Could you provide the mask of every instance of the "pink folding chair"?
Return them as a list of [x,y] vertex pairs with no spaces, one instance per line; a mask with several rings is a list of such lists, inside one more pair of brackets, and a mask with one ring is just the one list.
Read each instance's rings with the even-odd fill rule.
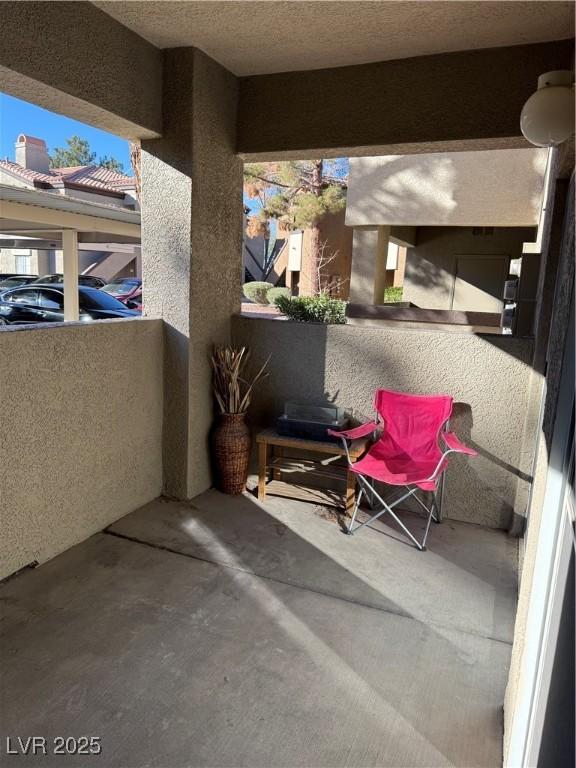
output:
[[[456,453],[477,456],[477,452],[461,443],[453,432],[446,431],[452,410],[453,398],[447,395],[412,395],[379,388],[375,394],[374,404],[376,416],[374,421],[349,430],[339,432],[330,430],[330,434],[342,438],[350,469],[358,475],[360,487],[347,533],[351,534],[385,514],[390,514],[419,550],[425,550],[431,520],[439,521],[439,508],[437,498],[439,483],[447,467],[449,454]],[[412,496],[427,513],[427,523],[422,542],[418,540],[393,511],[394,507]],[[365,437],[373,433],[378,434],[381,429],[380,435],[362,458],[354,464],[349,457],[347,441]],[[353,527],[363,494],[367,496],[373,509],[376,500],[383,506],[366,521]],[[386,502],[375,489],[375,481],[389,485],[404,487],[407,491],[391,502]],[[417,495],[418,491],[432,492],[432,502],[430,507]],[[439,444],[441,438],[444,444],[442,449]]]

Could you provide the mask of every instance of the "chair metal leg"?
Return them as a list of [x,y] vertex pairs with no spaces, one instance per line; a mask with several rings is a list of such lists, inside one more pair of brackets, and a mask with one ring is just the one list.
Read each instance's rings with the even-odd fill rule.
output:
[[432,518],[433,514],[431,509],[430,511],[427,522],[426,528],[422,542],[421,550],[425,550],[426,548],[426,543]]
[[390,513],[409,538],[413,541],[416,547],[421,551],[425,549],[425,538],[423,543],[421,544],[397,516],[394,512],[390,511]]
[[[443,472],[441,476],[439,484],[437,489],[434,495],[436,507],[436,518],[438,523],[442,522],[443,515],[442,513],[444,496],[445,486],[446,472]],[[437,501],[439,496],[439,502]]]
[[367,520],[362,523],[358,524],[354,530],[354,531],[350,530],[352,525],[352,520],[350,528],[349,533],[355,532],[377,519],[387,512],[391,512],[390,508],[385,507],[376,514],[371,517]]
[[362,497],[364,493],[364,489],[362,487],[357,495],[357,496],[352,516],[350,523],[347,529],[348,534],[352,535],[354,531],[353,527],[356,516],[360,503]]
[[[432,518],[434,517],[434,502],[429,508],[416,494],[418,489],[405,486],[407,492],[396,499],[390,504],[386,503],[368,480],[362,476],[358,476],[362,486],[360,491],[348,531],[351,534],[376,520],[388,512],[402,530],[420,551],[426,550],[426,543]],[[420,542],[394,512],[393,508],[408,497],[413,497],[418,503],[427,513],[426,529],[422,541]],[[382,505],[381,509],[367,520],[353,528],[354,523],[361,498],[365,493],[369,498],[373,494]]]
[[437,491],[433,493],[432,509],[434,510],[433,515],[433,520],[439,525],[442,521],[437,496]]

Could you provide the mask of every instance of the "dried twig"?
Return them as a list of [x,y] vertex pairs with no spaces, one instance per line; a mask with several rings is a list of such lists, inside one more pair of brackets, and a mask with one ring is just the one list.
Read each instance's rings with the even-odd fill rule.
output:
[[269,374],[264,371],[271,357],[268,358],[254,377],[247,377],[244,373],[250,354],[246,347],[237,348],[221,345],[215,345],[211,357],[213,372],[213,387],[214,395],[221,413],[242,413],[246,412],[250,404],[254,386]]

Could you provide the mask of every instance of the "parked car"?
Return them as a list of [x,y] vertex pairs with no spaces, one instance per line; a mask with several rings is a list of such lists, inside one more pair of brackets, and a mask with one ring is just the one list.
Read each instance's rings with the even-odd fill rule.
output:
[[[12,289],[2,294],[0,298],[0,325],[51,322],[64,322],[64,285],[55,283],[45,284],[30,283],[32,284]],[[101,319],[136,317],[140,314],[130,309],[110,295],[91,287],[79,286],[80,320],[86,322]]]
[[132,294],[131,297],[123,302],[129,309],[135,310],[139,313],[143,312],[142,311],[142,288],[140,288]]
[[36,275],[12,275],[14,276],[5,277],[0,280],[0,293],[11,288],[16,287],[20,285],[25,285],[32,282],[36,280],[38,276]]
[[[104,280],[98,277],[89,275],[84,275],[80,274],[78,278],[79,282],[79,285],[82,285],[100,289],[106,284]],[[35,282],[39,284],[63,284],[63,274],[58,273],[38,277]]]
[[112,295],[120,301],[125,302],[129,299],[141,289],[142,281],[138,278],[127,277],[125,278],[120,278],[105,285],[102,290]]

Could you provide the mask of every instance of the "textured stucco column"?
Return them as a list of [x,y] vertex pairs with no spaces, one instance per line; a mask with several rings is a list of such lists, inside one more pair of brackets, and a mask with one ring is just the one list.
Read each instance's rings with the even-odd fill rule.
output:
[[359,227],[354,229],[353,240],[352,263],[350,283],[350,302],[362,304],[382,304],[384,300],[384,293],[386,274],[386,264],[390,230],[390,226],[380,226],[376,228],[369,228]]
[[164,418],[163,441],[164,485],[166,493],[181,498],[191,498],[211,486],[208,436],[213,419],[209,354],[213,343],[229,341],[231,315],[240,309],[240,267],[242,255],[242,164],[234,153],[237,83],[235,77],[200,51],[187,48],[164,51],[164,130],[162,139],[142,142],[142,257],[145,315],[163,318],[165,331],[164,358]]
[[63,266],[64,304],[64,317],[65,321],[79,321],[79,303],[78,280],[79,269],[78,262],[78,233],[74,230],[63,230],[62,235]]
[[382,304],[384,301],[384,292],[386,285],[386,271],[389,241],[390,241],[390,226],[379,226],[378,232],[376,258],[374,268],[373,301],[374,304]]

